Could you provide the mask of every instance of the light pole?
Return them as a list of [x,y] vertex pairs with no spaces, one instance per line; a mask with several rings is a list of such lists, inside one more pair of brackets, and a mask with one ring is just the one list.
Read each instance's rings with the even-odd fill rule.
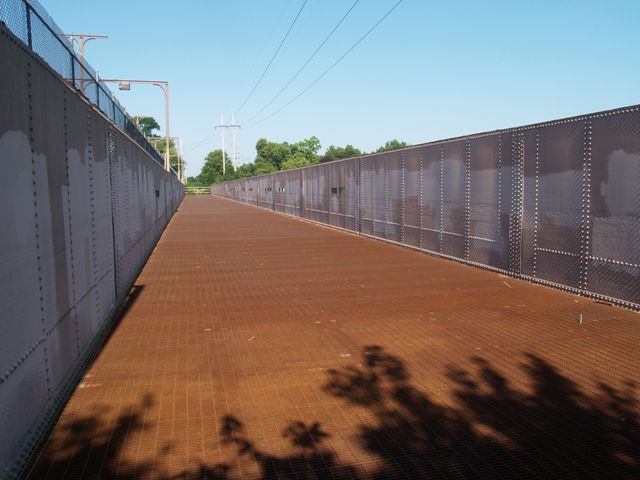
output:
[[80,73],[80,80],[81,90],[85,90],[82,87],[84,80],[84,51],[86,43],[92,40],[101,39],[108,39],[108,36],[100,35],[78,34],[63,34],[71,41],[72,47],[77,40],[78,44],[78,48],[80,59],[82,63],[82,67]]
[[106,83],[118,83],[120,91],[121,90],[129,91],[131,88],[131,84],[143,84],[156,86],[162,89],[165,97],[165,113],[166,132],[165,168],[168,172],[170,169],[170,137],[169,114],[169,83],[166,81],[138,80],[112,79],[101,79],[98,81]]
[[108,39],[108,36],[100,35],[78,34],[64,34],[71,42],[73,46],[74,41],[78,41],[79,49],[79,54],[82,61],[84,61],[84,50],[85,44],[89,41],[97,39]]
[[[173,141],[176,146],[178,157],[178,164],[177,164],[179,180],[184,184],[186,183],[185,168],[185,163],[182,151],[182,144],[181,137],[170,137],[170,140]],[[157,140],[161,140],[161,137],[146,137],[148,141],[150,141],[155,148],[157,148]],[[135,121],[141,117],[133,117]]]

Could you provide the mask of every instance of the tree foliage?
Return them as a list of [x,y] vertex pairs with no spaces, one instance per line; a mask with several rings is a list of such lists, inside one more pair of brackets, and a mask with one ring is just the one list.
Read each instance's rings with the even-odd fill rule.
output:
[[229,156],[225,153],[225,175],[222,174],[222,150],[218,149],[208,154],[205,158],[205,162],[200,173],[197,178],[197,182],[202,185],[210,185],[218,182],[232,180],[237,177],[233,169],[233,166]]
[[353,157],[359,156],[364,153],[359,149],[350,144],[349,144],[344,147],[339,147],[331,145],[332,146],[328,147],[325,153],[321,158],[320,162],[327,162],[335,160]]
[[[239,166],[234,173],[229,155],[226,156],[226,174],[222,176],[222,150],[217,150],[208,154],[201,172],[197,177],[193,178],[193,182],[202,185],[210,185],[217,182],[270,173],[288,169],[304,167],[321,162],[325,162],[364,155],[366,153],[350,144],[343,147],[330,145],[323,155],[318,154],[321,148],[320,140],[315,135],[294,143],[269,141],[265,138],[259,139],[256,144],[256,156],[254,162]],[[407,143],[392,139],[376,150],[382,152],[407,147]]]
[[256,145],[256,170],[258,174],[265,173],[310,165],[317,163],[320,159],[318,152],[321,147],[319,139],[314,136],[299,142],[291,144],[287,142],[278,143],[269,141],[263,138],[259,140]]
[[138,122],[137,122],[140,129],[145,136],[152,136],[154,130],[159,130],[160,126],[157,121],[153,117],[147,116],[141,116],[137,118]]
[[[177,171],[179,164],[179,157],[174,140],[170,140],[170,163],[171,167]],[[166,149],[166,139],[159,137],[150,138],[152,145],[164,156]]]
[[376,151],[377,153],[382,152],[384,152],[394,150],[402,148],[409,146],[410,145],[406,142],[400,141],[396,139],[394,139],[387,141],[383,146],[379,147]]

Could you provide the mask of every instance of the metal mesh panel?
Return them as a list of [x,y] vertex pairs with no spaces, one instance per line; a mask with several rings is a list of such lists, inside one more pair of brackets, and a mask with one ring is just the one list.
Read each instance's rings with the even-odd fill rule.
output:
[[309,169],[310,174],[307,178],[308,194],[309,200],[305,205],[305,209],[309,218],[313,220],[325,223],[329,223],[329,200],[328,196],[329,184],[329,179],[327,176],[327,170],[325,165],[318,165]]
[[[517,276],[554,282],[584,293],[588,291],[634,302],[640,302],[640,114],[637,106],[626,109],[450,140],[289,171],[280,172],[249,180],[238,180],[233,187],[214,185],[213,192],[237,198],[250,182],[257,184],[257,203],[266,208],[273,208],[324,223],[501,269]],[[273,185],[282,186],[275,205],[271,189]]]
[[0,22],[5,23],[9,30],[21,40],[25,44],[29,44],[26,7],[24,0],[3,0],[0,4]]
[[441,251],[442,240],[442,204],[443,186],[442,182],[443,170],[442,146],[432,146],[421,149],[421,177],[420,181],[421,189],[420,212],[420,247],[435,252]]
[[103,85],[98,85],[98,105],[102,112],[109,118],[113,121],[113,102],[110,101],[110,97]]
[[386,227],[385,238],[398,242],[402,242],[401,233],[403,202],[403,153],[399,152],[389,152],[385,157],[385,175],[386,203],[385,207],[386,213]]
[[[582,194],[583,134],[584,125],[582,121],[560,125],[550,126],[527,132],[525,136],[525,151],[524,155],[525,169],[525,195],[523,232],[527,235],[523,240],[522,263],[523,273],[571,286],[578,287],[581,250],[583,201]],[[534,163],[534,172],[529,166]],[[533,195],[528,194],[531,190],[535,190]]]
[[598,116],[592,120],[593,135],[591,144],[592,152],[590,176],[590,191],[591,239],[589,251],[589,267],[586,274],[586,288],[591,291],[604,293],[619,298],[627,298],[636,303],[640,303],[640,113],[636,110],[624,112],[615,116]]
[[50,31],[49,27],[36,15],[31,15],[32,49],[42,58],[65,80],[71,81],[73,77],[72,72],[72,56],[70,52],[60,40],[57,35]]
[[502,264],[498,259],[504,256],[502,250],[505,246],[500,242],[500,214],[502,167],[500,137],[496,135],[472,140],[469,145],[470,161],[470,178],[469,193],[470,197],[469,226],[469,259],[482,263],[497,266]]
[[332,224],[344,228],[351,230],[355,230],[356,226],[357,202],[356,160],[348,160],[331,164],[331,182]]
[[443,167],[442,186],[443,190],[442,201],[442,252],[460,258],[464,258],[465,234],[465,141],[456,141],[443,146]]
[[403,152],[403,165],[402,194],[403,198],[402,213],[402,243],[420,248],[420,223],[421,207],[420,203],[421,197],[421,172],[422,154],[419,149],[411,149]]
[[381,238],[386,238],[387,205],[388,197],[386,186],[387,175],[386,168],[385,155],[379,154],[365,159],[365,163],[369,162],[372,167],[372,179],[371,177],[373,195],[371,199],[372,207],[373,235],[377,236]]
[[34,0],[4,0],[0,5],[0,21],[4,22],[15,35],[28,47],[37,54],[66,81],[74,85],[94,104],[98,106],[107,117],[113,120],[120,128],[124,130],[150,154],[158,163],[163,164],[164,160],[157,151],[146,139],[129,118],[113,94],[105,84],[97,85],[97,73],[87,62],[83,62],[75,55],[72,44],[42,6]]
[[360,160],[361,171],[361,177],[360,181],[361,189],[360,197],[362,202],[360,208],[360,231],[365,234],[374,235],[374,225],[376,188],[376,172],[375,165],[371,158],[364,158]]

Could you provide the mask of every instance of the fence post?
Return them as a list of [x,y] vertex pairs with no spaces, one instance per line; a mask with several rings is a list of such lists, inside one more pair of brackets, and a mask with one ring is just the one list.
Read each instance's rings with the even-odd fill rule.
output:
[[75,59],[74,55],[70,55],[71,67],[71,78],[72,86],[75,90]]
[[32,30],[31,19],[31,7],[29,3],[25,1],[26,13],[26,17],[27,35],[28,45],[31,50],[33,50]]

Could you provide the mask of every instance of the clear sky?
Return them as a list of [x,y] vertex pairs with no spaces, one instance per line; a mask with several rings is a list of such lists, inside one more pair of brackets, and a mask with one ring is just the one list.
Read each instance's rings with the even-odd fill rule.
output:
[[[258,138],[294,142],[315,134],[323,146],[352,144],[364,150],[373,150],[392,138],[416,143],[640,103],[640,0],[435,1],[404,0],[369,36],[315,86],[279,114],[254,125],[243,122],[258,112],[301,66],[356,0],[309,0],[299,18],[263,80],[236,118],[236,123],[245,124],[237,134],[241,163],[253,159]],[[111,38],[88,43],[85,57],[103,77],[169,80],[171,91],[171,134],[182,138],[189,176],[199,173],[205,154],[220,145],[220,136],[212,130],[223,112],[229,121],[260,76],[305,0],[108,0],[40,0],[65,33],[107,34]],[[398,0],[361,0],[306,69],[264,114],[275,111],[307,86],[359,39]],[[164,104],[160,89],[133,86],[131,91],[116,94],[131,115],[153,115],[164,128]]]

